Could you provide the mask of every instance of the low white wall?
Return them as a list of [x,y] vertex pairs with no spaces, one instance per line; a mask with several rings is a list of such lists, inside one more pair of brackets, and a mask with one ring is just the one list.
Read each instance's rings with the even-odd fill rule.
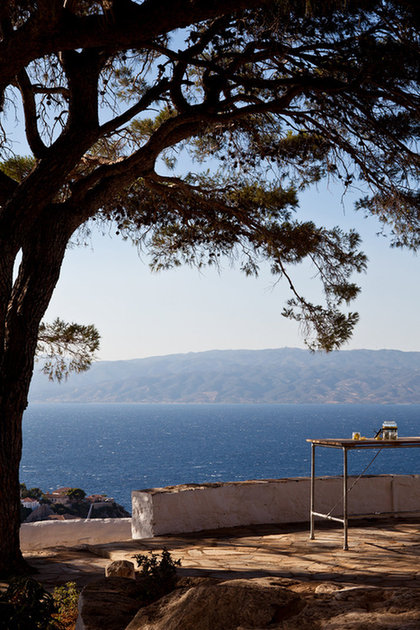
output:
[[50,547],[69,546],[77,546],[85,544],[96,544],[131,539],[131,518],[106,518],[108,519],[70,520],[63,520],[41,521],[33,523],[22,523],[20,531],[20,544],[23,551],[37,550]]
[[[273,480],[259,480],[213,484],[187,485],[136,491],[132,493],[132,518],[49,521],[22,524],[20,533],[21,547],[24,551],[63,546],[79,546],[85,544],[97,544],[125,540],[132,538],[148,538],[160,535],[192,532],[209,529],[257,524],[308,522],[309,518],[310,496],[310,478],[290,478]],[[362,477],[348,495],[348,507],[350,515],[380,512],[387,513],[420,510],[420,475],[382,475]],[[337,502],[333,515],[339,515],[342,510],[342,479],[334,477],[325,477],[316,479],[315,510],[322,513],[328,512]],[[348,488],[352,485],[354,478],[349,477]]]
[[[272,480],[260,480],[214,484],[187,485],[136,491],[132,491],[132,538],[146,538],[160,535],[182,533],[236,526],[258,524],[307,522],[309,518],[310,500],[310,478],[291,478]],[[409,510],[420,510],[420,475],[380,475],[362,477],[348,495],[348,515]],[[316,478],[315,511],[326,513],[338,502],[333,515],[342,514],[342,479],[334,477]],[[348,488],[352,485],[354,478],[348,477]]]

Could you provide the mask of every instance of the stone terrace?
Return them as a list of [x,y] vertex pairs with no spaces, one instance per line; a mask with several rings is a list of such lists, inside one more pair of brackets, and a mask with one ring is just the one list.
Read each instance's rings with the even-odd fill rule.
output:
[[349,532],[349,551],[342,550],[342,529],[325,526],[318,528],[314,542],[309,540],[307,528],[280,525],[242,527],[180,535],[162,536],[149,539],[123,541],[98,545],[89,545],[79,548],[55,548],[25,554],[27,561],[39,572],[37,578],[48,587],[71,580],[82,586],[94,579],[104,576],[104,568],[111,560],[126,559],[132,560],[134,554],[151,552],[160,553],[165,547],[175,560],[180,558],[182,565],[178,572],[182,576],[212,577],[228,579],[272,576],[318,582],[332,581],[350,585],[361,584],[368,585],[420,587],[420,520],[404,521],[390,519],[385,521],[360,521],[351,526]]
[[[191,630],[223,630],[241,627],[278,630],[417,630],[420,623],[420,520],[404,521],[392,519],[384,521],[361,521],[352,525],[349,532],[349,551],[342,550],[342,529],[323,525],[317,532],[316,540],[310,542],[307,527],[279,525],[242,527],[85,546],[81,548],[55,548],[26,554],[26,559],[38,571],[37,578],[49,589],[69,581],[85,587],[77,628],[85,630]],[[178,570],[180,580],[178,589],[149,607],[139,610],[134,581],[121,578],[104,578],[104,569],[110,561],[123,559],[132,560],[135,553],[161,552],[165,548],[183,563]],[[273,603],[280,599],[291,598],[290,606],[286,605],[272,617]],[[256,601],[259,615],[265,616],[266,622],[258,623],[246,616],[255,613]],[[198,613],[201,620],[199,624],[191,621]],[[216,610],[210,601],[216,596]],[[233,608],[231,587],[235,591]],[[185,597],[190,602],[185,609]],[[180,614],[184,621],[179,625]]]

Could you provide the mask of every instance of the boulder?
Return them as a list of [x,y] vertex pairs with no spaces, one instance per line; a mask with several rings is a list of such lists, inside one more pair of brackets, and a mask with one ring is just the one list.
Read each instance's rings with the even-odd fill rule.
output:
[[38,507],[34,509],[30,515],[25,519],[24,523],[30,523],[45,520],[47,520],[49,516],[55,514],[52,508],[47,504],[43,504]]
[[315,594],[319,595],[330,594],[331,594],[335,592],[341,590],[339,585],[334,583],[326,582],[328,583],[322,583],[317,586],[314,590]]
[[315,599],[311,599],[309,592],[306,600],[308,604],[295,618],[286,621],[281,630],[311,630],[320,628],[328,630],[418,630],[420,626],[420,592],[418,588],[409,589],[405,588],[383,588],[370,585],[352,585],[329,591],[324,584],[315,588]]
[[124,630],[139,608],[140,604],[138,587],[135,581],[117,577],[110,577],[95,581],[85,586],[79,597],[79,614],[76,625],[76,630]]
[[280,585],[280,581],[275,578],[257,578],[253,579],[242,579],[218,582],[201,582],[196,585],[179,588],[156,602],[140,610],[125,630],[236,630],[240,628],[254,629],[272,628],[279,623],[279,627],[285,619],[298,613],[305,604],[299,595]]
[[354,610],[334,617],[326,621],[322,626],[322,630],[415,630],[419,630],[419,615],[418,611],[378,612],[368,612],[361,610]]
[[179,578],[175,590],[148,606],[144,606],[144,593],[142,579],[137,575],[136,581],[118,577],[105,578],[90,584],[83,590],[79,602],[80,615],[76,626],[78,630],[299,630],[418,630],[420,626],[420,588],[386,588],[367,585],[320,583],[313,581],[300,581],[274,577],[228,580],[205,577],[189,577]]
[[134,563],[130,561],[126,560],[117,560],[110,563],[105,569],[105,577],[119,577],[131,579],[135,579],[135,574]]

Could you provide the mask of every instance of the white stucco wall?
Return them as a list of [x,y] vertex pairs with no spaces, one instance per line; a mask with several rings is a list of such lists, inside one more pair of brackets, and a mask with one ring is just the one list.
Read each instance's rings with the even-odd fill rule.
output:
[[[85,544],[96,544],[138,538],[148,538],[160,535],[192,532],[209,529],[257,524],[308,522],[309,518],[310,496],[310,478],[291,478],[272,480],[260,480],[214,484],[187,485],[136,491],[132,493],[132,519],[102,519],[55,521],[45,521],[21,524],[21,546],[24,551],[63,546],[77,546]],[[362,477],[348,495],[349,515],[398,512],[420,510],[420,475],[381,475]],[[341,499],[342,479],[333,477],[324,477],[316,479],[315,510],[322,513],[327,512],[337,503],[333,514],[338,515],[342,510]],[[354,478],[349,477],[348,488],[352,485]]]
[[[132,538],[139,538],[253,524],[288,523],[308,522],[309,518],[310,500],[310,478],[292,478],[273,480],[261,480],[215,484],[187,485],[136,491],[132,492]],[[410,510],[420,510],[420,475],[382,475],[361,477],[348,496],[349,515]],[[342,512],[342,479],[333,477],[325,477],[316,479],[315,510],[325,514],[339,501],[333,514],[337,515]],[[349,477],[348,488],[352,485],[354,478]]]
[[20,538],[22,551],[36,550],[51,547],[68,546],[77,546],[85,544],[96,544],[131,539],[131,518],[107,518],[109,519],[71,520],[60,521],[56,520],[31,523],[22,523],[20,531]]

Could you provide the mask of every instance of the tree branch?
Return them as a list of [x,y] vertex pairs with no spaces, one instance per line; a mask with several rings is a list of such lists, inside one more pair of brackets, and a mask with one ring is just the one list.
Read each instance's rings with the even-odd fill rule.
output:
[[95,49],[89,49],[86,51],[79,52],[75,51],[65,51],[61,53],[61,62],[67,77],[69,94],[70,94],[69,103],[68,129],[78,129],[80,133],[87,129],[91,131],[99,129],[98,110],[98,83],[100,72],[105,62],[105,56]]
[[37,114],[33,88],[27,73],[23,68],[17,76],[18,85],[21,93],[24,112],[26,137],[34,156],[38,159],[42,158],[45,154],[47,148],[43,142],[40,136],[37,124]]
[[70,94],[68,88],[62,86],[50,87],[44,86],[40,84],[32,84],[32,90],[34,94],[54,95],[58,94],[62,96],[66,99],[69,99]]
[[0,205],[3,205],[10,197],[18,187],[18,183],[8,176],[0,169]]
[[150,106],[154,102],[158,100],[159,98],[168,87],[169,83],[168,79],[164,79],[155,85],[134,105],[128,109],[122,114],[101,125],[100,130],[99,130],[102,137],[110,134],[126,123],[131,121],[136,115],[142,112]]
[[114,3],[114,10],[103,15],[77,16],[65,10],[57,10],[52,20],[43,19],[40,11],[13,32],[8,40],[0,43],[0,91],[26,66],[35,59],[60,51],[97,48],[112,51],[140,47],[154,37],[188,26],[193,23],[211,19],[237,11],[264,5],[266,0],[214,0],[210,2],[183,0],[148,0],[140,4],[126,0],[119,11],[118,4]]
[[253,104],[231,112],[219,114],[210,112],[200,105],[190,107],[189,112],[169,119],[162,124],[145,144],[127,158],[109,165],[103,165],[73,185],[71,204],[80,204],[83,199],[86,203],[87,195],[91,201],[94,196],[103,197],[102,188],[105,182],[109,195],[111,181],[117,186],[115,193],[132,183],[137,178],[154,172],[154,165],[158,156],[164,149],[172,146],[185,139],[201,132],[204,126],[227,125],[231,122],[253,115],[276,111],[283,111],[301,90],[293,88],[274,102]]
[[50,324],[41,321],[38,334],[37,360],[41,359],[45,362],[41,370],[52,380],[60,381],[66,380],[71,372],[80,373],[88,370],[95,358],[95,353],[99,346],[100,336],[94,325],[80,325],[73,322],[69,324],[57,318]]
[[9,37],[13,30],[10,18],[10,9],[6,2],[2,2],[0,6],[0,35],[3,41],[6,41]]

